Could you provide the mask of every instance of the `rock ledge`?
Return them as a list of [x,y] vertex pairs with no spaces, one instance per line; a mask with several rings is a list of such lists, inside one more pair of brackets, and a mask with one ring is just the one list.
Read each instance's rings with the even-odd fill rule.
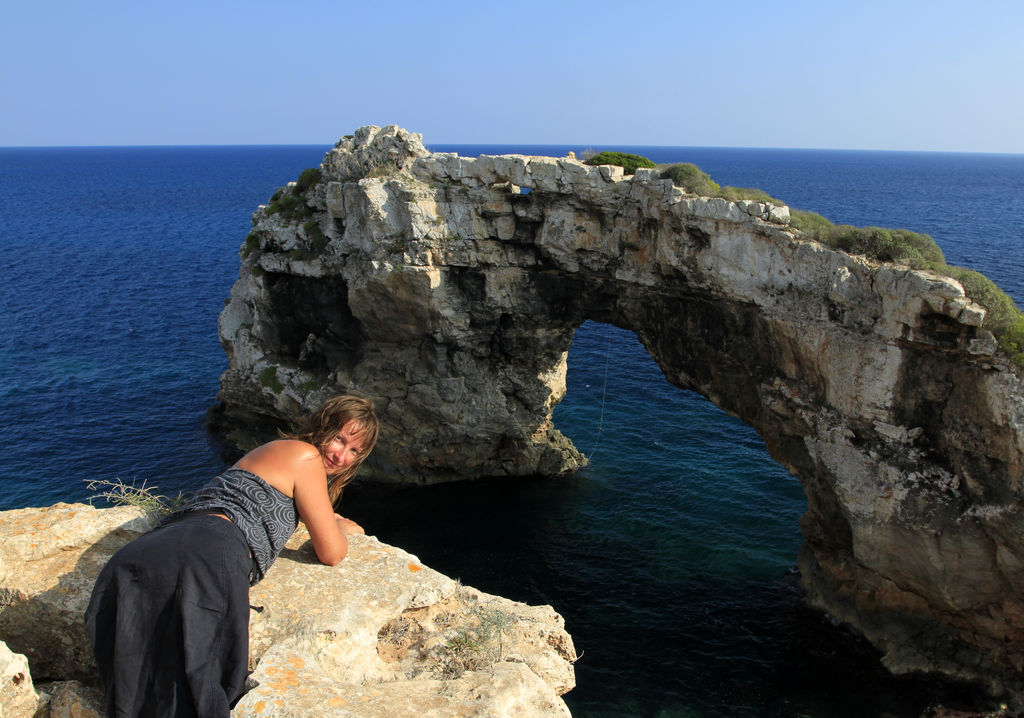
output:
[[[413,714],[428,716],[569,716],[560,695],[574,688],[575,651],[560,616],[547,606],[528,606],[465,587],[423,565],[416,557],[368,536],[352,536],[349,556],[335,568],[317,563],[307,533],[300,527],[265,579],[251,590],[250,645],[251,688],[232,713],[238,716],[388,716]],[[53,507],[0,512],[0,672],[11,679],[0,686],[5,718],[102,715],[96,675],[82,619],[96,575],[115,550],[148,528],[151,522],[137,509],[100,509],[78,504],[58,504]],[[33,689],[33,679],[54,682]]]

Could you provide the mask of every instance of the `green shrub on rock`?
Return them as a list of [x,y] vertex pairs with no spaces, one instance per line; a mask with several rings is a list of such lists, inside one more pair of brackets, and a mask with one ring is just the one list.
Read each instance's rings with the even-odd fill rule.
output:
[[677,163],[669,166],[662,171],[662,178],[671,179],[675,185],[700,196],[716,196],[721,188],[708,174],[692,163]]
[[280,213],[287,218],[294,212],[300,201],[300,197],[290,193],[283,193],[276,199],[274,199],[268,204],[266,212],[269,215]]
[[301,172],[297,181],[295,191],[299,194],[304,194],[312,187],[322,181],[322,171],[318,168],[307,168]]
[[718,196],[731,201],[744,200],[749,200],[781,206],[785,204],[783,201],[773,197],[762,190],[755,188],[742,188],[730,186],[720,187],[720,192]]
[[828,219],[813,212],[791,209],[791,226],[799,231],[804,239],[812,239],[833,248],[881,261],[901,264],[917,269],[927,269],[941,272],[946,265],[944,256],[940,248],[929,235],[904,229],[891,229],[875,227],[857,227],[849,225],[835,225]]
[[994,282],[979,272],[961,267],[947,265],[941,249],[929,235],[904,229],[888,229],[876,227],[856,227],[848,225],[835,225],[826,218],[812,212],[791,210],[791,224],[805,239],[812,239],[832,248],[884,262],[889,262],[932,272],[953,278],[960,282],[967,297],[986,309],[986,318],[983,326],[994,334],[1000,348],[1017,367],[1024,369],[1024,314]]
[[277,378],[277,366],[269,366],[262,371],[259,378],[260,384],[266,388],[270,388],[273,393],[280,393],[284,388],[283,384]]
[[303,224],[303,228],[312,245],[312,251],[314,255],[318,255],[322,254],[328,242],[328,238],[324,234],[315,220],[311,220]]
[[653,168],[657,166],[654,162],[647,158],[636,154],[610,151],[603,151],[586,160],[585,164],[594,166],[601,165],[615,165],[623,167],[624,174],[629,175],[634,174],[637,168]]
[[101,498],[113,506],[129,506],[139,508],[155,521],[184,508],[188,502],[189,497],[180,492],[174,498],[157,493],[156,487],[147,486],[145,479],[137,486],[134,482],[126,483],[119,479],[109,480],[97,479],[86,481],[86,488],[94,493],[96,498]]
[[916,269],[940,270],[946,265],[942,251],[929,235],[902,229],[893,230],[876,227],[856,227],[848,225],[837,225],[829,228],[821,234],[819,241],[831,247],[845,251],[851,254],[857,254],[881,261],[901,264]]
[[804,238],[811,239],[821,242],[823,236],[827,234],[834,225],[830,220],[819,214],[813,212],[794,209],[791,208],[790,215],[790,225],[795,229],[799,230]]
[[722,187],[709,176],[693,163],[678,163],[666,167],[662,172],[662,178],[671,179],[675,185],[700,196],[719,197],[732,201],[743,200],[751,200],[778,205],[786,204],[757,188],[740,188],[729,186]]
[[968,297],[985,308],[987,312],[983,326],[991,331],[996,336],[999,347],[1018,367],[1024,368],[1024,313],[1015,304],[1011,298],[990,279],[977,271],[961,267],[946,265],[942,273],[959,281]]
[[243,247],[241,251],[241,256],[244,258],[248,257],[252,252],[259,249],[259,237],[256,232],[250,232],[245,239]]
[[286,219],[292,220],[307,217],[312,214],[306,203],[306,192],[321,181],[323,177],[322,172],[319,168],[307,168],[301,172],[297,181],[292,187],[280,188],[275,192],[266,208],[266,215],[279,213]]
[[[816,241],[829,247],[883,262],[893,263],[954,278],[961,283],[968,298],[987,309],[984,327],[993,333],[1002,352],[1020,369],[1024,369],[1024,314],[998,286],[982,274],[973,270],[947,265],[942,250],[930,235],[909,230],[837,225],[823,216],[813,212],[790,209],[790,225],[802,238]],[[672,180],[674,184],[696,195],[722,197],[730,200],[749,199],[783,205],[781,201],[773,199],[760,190],[721,187],[707,174],[690,162],[667,166],[661,176]]]

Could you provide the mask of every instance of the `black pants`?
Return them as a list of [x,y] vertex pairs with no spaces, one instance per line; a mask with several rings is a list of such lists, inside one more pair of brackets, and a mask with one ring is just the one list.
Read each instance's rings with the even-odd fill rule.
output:
[[151,531],[119,550],[100,573],[86,613],[86,624],[106,693],[107,713],[111,718],[166,717],[228,718],[232,706],[243,695],[248,659],[248,583],[251,561],[243,535],[233,523],[216,516],[196,515]]

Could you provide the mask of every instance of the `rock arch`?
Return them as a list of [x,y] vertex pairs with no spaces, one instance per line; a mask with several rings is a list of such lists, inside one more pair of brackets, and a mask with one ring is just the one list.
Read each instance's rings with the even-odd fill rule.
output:
[[799,478],[808,496],[801,566],[809,600],[859,629],[882,650],[893,671],[933,671],[984,683],[993,693],[1021,691],[1024,660],[1024,524],[1019,507],[1024,475],[1024,405],[1021,379],[999,356],[980,309],[952,279],[867,261],[797,238],[788,226],[788,208],[689,195],[649,169],[624,178],[620,167],[587,167],[574,159],[514,156],[469,158],[426,152],[419,136],[393,126],[362,128],[324,156],[321,181],[308,190],[289,185],[290,204],[260,207],[245,246],[241,274],[219,324],[230,364],[220,383],[224,420],[236,429],[293,418],[333,392],[355,389],[375,397],[387,432],[374,467],[392,478],[413,482],[572,471],[583,458],[551,423],[551,411],[565,392],[566,357],[575,327],[588,318],[634,331],[673,385],[697,391],[759,431],[771,455]]

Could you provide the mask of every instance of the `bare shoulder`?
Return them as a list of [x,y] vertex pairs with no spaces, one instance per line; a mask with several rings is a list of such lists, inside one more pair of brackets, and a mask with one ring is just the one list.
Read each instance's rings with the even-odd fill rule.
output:
[[279,439],[264,444],[252,451],[250,455],[255,454],[264,455],[282,460],[301,460],[319,457],[319,451],[313,445],[303,441],[290,439]]
[[269,442],[254,449],[241,458],[235,465],[240,468],[250,471],[287,495],[292,496],[296,481],[325,480],[326,474],[321,455],[316,447],[306,442],[287,439],[282,439]]

